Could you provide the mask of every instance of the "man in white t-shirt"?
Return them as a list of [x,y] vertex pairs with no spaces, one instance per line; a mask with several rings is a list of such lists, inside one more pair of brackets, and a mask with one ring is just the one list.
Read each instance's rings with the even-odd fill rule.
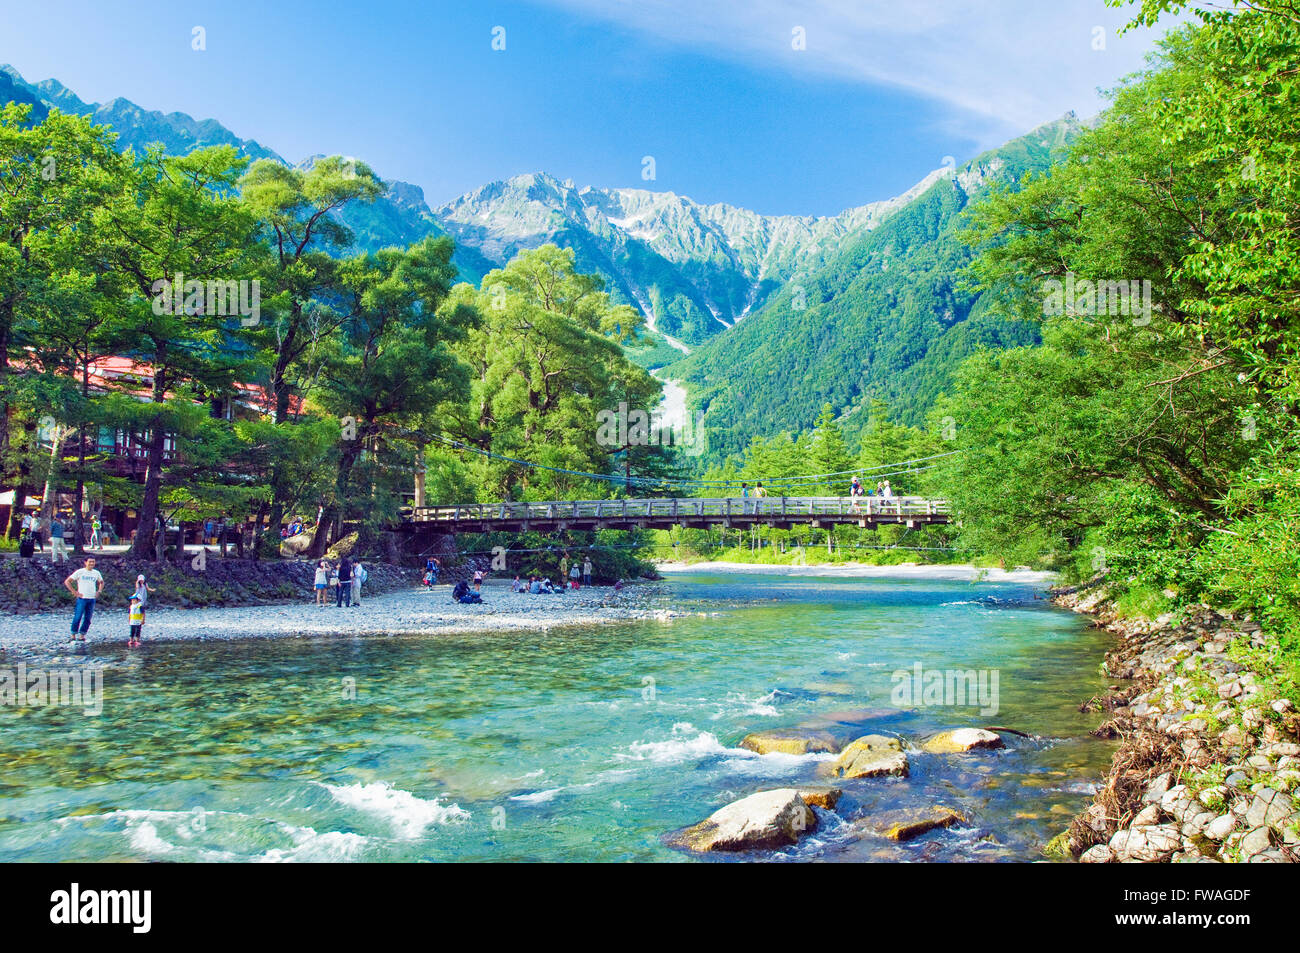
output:
[[102,591],[104,584],[103,576],[95,567],[96,561],[92,556],[85,560],[84,568],[76,570],[65,579],[65,587],[77,597],[71,628],[72,639],[83,641],[92,621],[96,598]]

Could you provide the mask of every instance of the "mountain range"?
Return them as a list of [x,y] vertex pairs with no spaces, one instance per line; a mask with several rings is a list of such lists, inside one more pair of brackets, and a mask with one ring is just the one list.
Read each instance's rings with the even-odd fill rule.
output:
[[[899,419],[919,424],[958,361],[977,347],[1006,347],[1033,341],[1033,330],[986,312],[979,297],[961,289],[958,274],[970,255],[955,234],[964,208],[987,187],[1048,168],[1083,125],[1071,114],[963,165],[934,170],[901,196],[850,208],[836,216],[770,216],[725,204],[703,204],[673,192],[584,186],[539,171],[490,183],[433,209],[418,185],[387,180],[385,193],[372,204],[352,204],[339,216],[354,234],[354,249],[370,250],[446,233],[456,241],[455,262],[463,279],[474,283],[524,250],[549,242],[573,249],[579,269],[601,272],[614,299],[641,309],[651,330],[649,345],[632,351],[632,358],[687,386],[690,406],[709,424],[711,454],[740,450],[755,434],[808,428],[825,402],[842,415],[850,432],[866,421],[861,409],[872,398],[886,399]],[[37,121],[54,107],[112,127],[123,150],[159,143],[171,154],[217,144],[233,145],[252,158],[289,162],[254,140],[242,139],[215,120],[146,110],[121,97],[104,104],[84,102],[55,79],[30,84],[10,66],[0,66],[0,101],[30,102]]]

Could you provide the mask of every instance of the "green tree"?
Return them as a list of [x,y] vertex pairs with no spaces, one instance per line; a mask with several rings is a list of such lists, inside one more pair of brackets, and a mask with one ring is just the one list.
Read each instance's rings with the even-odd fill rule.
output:
[[253,219],[234,193],[234,185],[246,162],[232,146],[199,149],[184,157],[167,157],[155,148],[137,162],[128,185],[97,214],[97,224],[110,234],[109,263],[129,281],[133,294],[121,317],[131,324],[131,343],[126,352],[149,366],[147,419],[143,428],[147,435],[148,458],[132,555],[152,558],[161,493],[172,458],[167,446],[169,438],[187,437],[186,427],[193,419],[187,405],[211,392],[229,392],[237,378],[249,373],[249,352],[234,344],[242,319],[221,313],[230,305],[218,306],[206,283],[245,280],[255,248]]
[[[519,254],[509,265],[486,275],[478,292],[462,292],[483,317],[482,325],[471,333],[459,352],[470,366],[473,383],[470,407],[461,423],[472,442],[485,451],[562,470],[607,473],[611,457],[624,449],[619,441],[602,440],[603,412],[618,414],[620,404],[642,403],[648,413],[661,385],[626,358],[620,345],[636,339],[644,321],[633,308],[612,303],[599,275],[576,273],[573,252],[548,245]],[[608,495],[608,488],[581,477],[494,460],[474,464],[485,493],[494,498],[528,498]]]
[[[399,483],[406,482],[420,426],[432,422],[432,411],[442,403],[469,399],[468,371],[455,354],[452,345],[464,339],[474,312],[459,308],[442,308],[455,274],[450,238],[429,238],[407,249],[385,249],[344,262],[340,269],[340,282],[347,299],[348,318],[341,327],[342,345],[326,358],[322,375],[321,404],[345,423],[340,436],[334,493],[319,524],[310,554],[321,555],[328,539],[341,537],[347,515],[362,517],[366,530],[396,515],[391,491],[386,499],[375,496],[382,479],[396,471]],[[369,463],[366,481],[358,481],[356,471],[364,456]]]
[[373,202],[383,191],[383,184],[366,164],[334,155],[315,162],[307,169],[291,168],[267,158],[254,163],[238,183],[245,207],[257,220],[260,233],[271,249],[261,271],[267,290],[266,319],[255,329],[258,342],[270,354],[269,387],[272,397],[272,420],[278,427],[263,436],[279,444],[270,477],[273,491],[268,520],[273,545],[278,545],[278,530],[296,482],[290,471],[294,469],[292,428],[300,419],[291,412],[293,396],[307,397],[329,347],[325,343],[351,315],[336,306],[342,298],[337,253],[351,245],[354,236],[338,217],[352,204]]

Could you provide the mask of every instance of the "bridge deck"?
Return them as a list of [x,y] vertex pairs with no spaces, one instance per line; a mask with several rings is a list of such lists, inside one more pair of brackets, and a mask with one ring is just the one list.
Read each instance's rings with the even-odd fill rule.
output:
[[442,529],[451,532],[527,531],[649,528],[664,529],[676,526],[695,528],[768,525],[783,529],[802,524],[817,527],[840,524],[854,524],[865,527],[894,524],[913,526],[948,523],[950,519],[948,501],[908,497],[769,497],[761,499],[728,497],[724,498],[669,498],[515,503],[463,504],[413,508],[404,523],[410,527]]

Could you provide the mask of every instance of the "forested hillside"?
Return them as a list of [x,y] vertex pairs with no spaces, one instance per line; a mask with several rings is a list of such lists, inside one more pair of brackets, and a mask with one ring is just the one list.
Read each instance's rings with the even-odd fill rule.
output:
[[826,402],[840,415],[847,434],[854,435],[867,424],[861,409],[872,399],[884,400],[904,423],[919,424],[962,360],[981,347],[1002,348],[1034,343],[1037,329],[990,312],[978,291],[965,286],[963,274],[972,254],[959,235],[964,210],[994,182],[1016,183],[1024,173],[1046,170],[1084,126],[1071,115],[983,155],[938,182],[879,226],[847,243],[826,265],[806,275],[796,275],[765,308],[668,368],[666,375],[689,382],[692,405],[706,414],[713,451],[735,452],[759,434],[810,429]]
[[877,228],[847,244],[826,266],[789,282],[764,309],[667,369],[668,376],[688,381],[693,404],[710,424],[711,450],[735,452],[759,434],[810,428],[826,402],[843,416],[846,433],[855,434],[867,424],[861,408],[872,399],[884,400],[904,423],[920,424],[963,358],[982,347],[1015,347],[1036,341],[1036,328],[991,313],[978,292],[966,287],[962,274],[972,254],[958,234],[966,207],[994,182],[1017,182],[1025,173],[1047,169],[1083,126],[1072,115],[989,152],[940,181]]

